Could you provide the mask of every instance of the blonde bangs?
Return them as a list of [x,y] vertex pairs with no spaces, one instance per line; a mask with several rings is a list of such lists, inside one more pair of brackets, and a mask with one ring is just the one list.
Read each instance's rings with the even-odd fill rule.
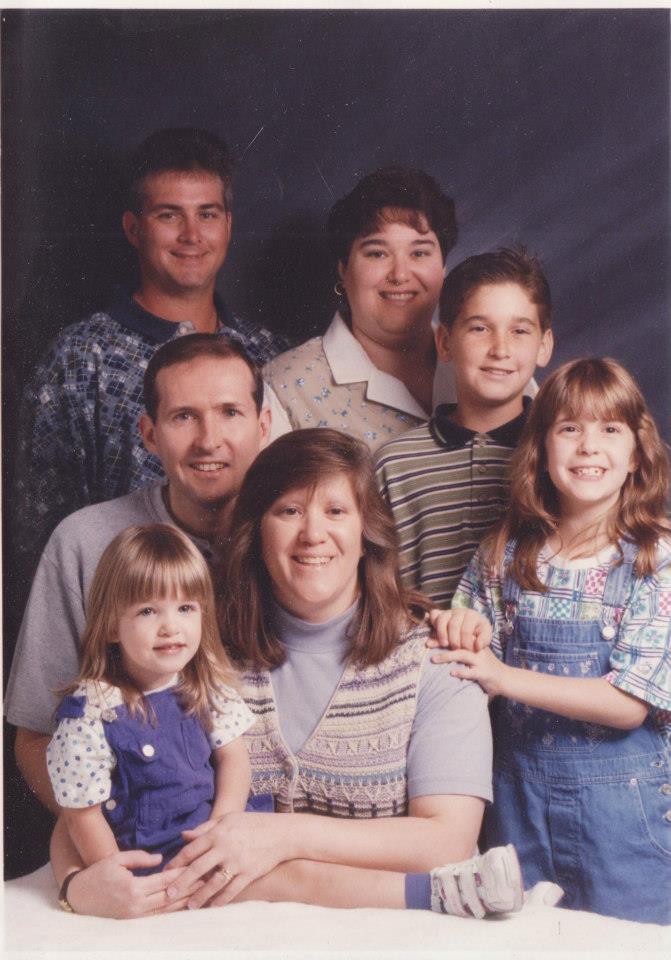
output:
[[148,549],[146,544],[137,544],[137,550],[129,551],[130,555],[118,572],[116,598],[119,607],[125,607],[153,599],[160,600],[173,597],[187,600],[195,600],[203,604],[210,601],[212,594],[210,578],[204,559],[198,554],[175,539],[169,544],[169,548],[157,554],[156,549]]

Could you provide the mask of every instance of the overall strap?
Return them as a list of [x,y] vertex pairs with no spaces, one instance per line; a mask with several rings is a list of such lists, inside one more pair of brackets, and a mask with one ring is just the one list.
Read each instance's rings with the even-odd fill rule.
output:
[[615,623],[618,617],[618,611],[624,606],[630,587],[634,563],[638,553],[638,546],[622,539],[619,544],[623,554],[623,559],[621,563],[615,562],[610,566],[604,589],[602,604],[602,622],[607,623]]
[[517,605],[521,594],[520,586],[510,573],[510,569],[516,547],[516,541],[510,540],[505,547],[503,566],[504,570],[503,591],[503,600],[506,605]]
[[505,622],[502,626],[503,633],[509,635],[513,632],[513,622],[516,615],[519,601],[521,594],[521,589],[519,584],[510,573],[511,566],[516,545],[516,541],[510,540],[506,545],[504,555],[504,574],[502,596]]

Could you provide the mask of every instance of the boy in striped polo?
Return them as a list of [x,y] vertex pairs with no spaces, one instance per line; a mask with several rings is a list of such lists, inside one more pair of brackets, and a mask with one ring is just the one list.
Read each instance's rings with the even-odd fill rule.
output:
[[436,344],[439,359],[453,361],[458,403],[439,405],[429,423],[407,432],[382,447],[377,456],[377,474],[381,490],[392,508],[400,542],[400,566],[404,585],[425,592],[436,605],[448,606],[465,568],[477,546],[503,510],[507,495],[508,463],[522,431],[529,399],[522,395],[537,366],[545,367],[552,354],[551,305],[549,285],[538,260],[523,250],[502,249],[468,258],[450,271],[442,290]]

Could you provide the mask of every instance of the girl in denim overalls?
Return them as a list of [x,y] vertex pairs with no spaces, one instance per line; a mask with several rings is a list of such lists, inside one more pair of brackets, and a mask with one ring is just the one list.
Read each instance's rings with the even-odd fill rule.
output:
[[[128,528],[113,540],[102,555],[89,593],[86,628],[81,643],[82,672],[57,710],[58,728],[48,748],[47,762],[54,793],[72,839],[86,865],[121,850],[140,849],[162,854],[164,864],[184,845],[183,834],[230,811],[244,809],[249,794],[250,768],[243,733],[255,720],[233,686],[235,675],[219,640],[212,587],[206,562],[189,538],[174,527],[158,524]],[[148,873],[161,868],[162,864],[135,872]]]
[[669,762],[671,688],[671,530],[666,514],[668,466],[664,449],[638,387],[628,373],[611,359],[569,361],[546,380],[534,403],[511,469],[511,505],[507,517],[474,557],[455,597],[454,606],[469,606],[486,614],[494,627],[491,650],[450,652],[443,658],[464,663],[454,674],[477,681],[494,698],[495,765],[494,802],[485,819],[486,845],[515,843],[527,888],[542,879],[555,881],[565,889],[564,906],[640,921],[671,923],[671,772]]

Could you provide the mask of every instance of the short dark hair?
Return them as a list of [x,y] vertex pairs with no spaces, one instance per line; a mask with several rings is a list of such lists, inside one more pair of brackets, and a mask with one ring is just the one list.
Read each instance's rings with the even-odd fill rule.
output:
[[467,297],[476,289],[482,285],[511,282],[519,285],[525,289],[533,303],[538,307],[540,325],[543,332],[550,329],[552,316],[551,297],[549,284],[538,258],[528,253],[522,248],[501,248],[495,251],[475,255],[462,261],[449,272],[444,282],[439,303],[440,321],[450,330]]
[[234,162],[231,154],[225,142],[207,130],[196,128],[184,127],[158,130],[142,142],[132,155],[128,164],[127,177],[126,208],[137,214],[141,212],[143,201],[143,184],[148,176],[168,171],[192,172],[203,171],[218,176],[222,182],[226,210],[230,209],[232,198],[232,181]]
[[[456,243],[457,227],[453,200],[443,192],[436,180],[422,170],[397,166],[378,169],[364,177],[349,194],[337,201],[330,211],[328,219],[328,237],[330,250],[337,261],[347,262],[352,244],[357,237],[367,235],[379,228],[383,222],[404,222],[420,231],[422,217],[438,238],[444,259]],[[382,210],[394,211],[392,216],[382,216]]]
[[223,359],[240,359],[248,366],[253,380],[253,387],[251,393],[257,412],[260,413],[263,404],[264,386],[260,369],[254,362],[240,343],[232,338],[212,333],[195,333],[175,338],[162,345],[150,359],[144,376],[143,387],[144,408],[151,420],[155,422],[160,400],[156,384],[158,373],[163,369],[203,357],[209,357]]

